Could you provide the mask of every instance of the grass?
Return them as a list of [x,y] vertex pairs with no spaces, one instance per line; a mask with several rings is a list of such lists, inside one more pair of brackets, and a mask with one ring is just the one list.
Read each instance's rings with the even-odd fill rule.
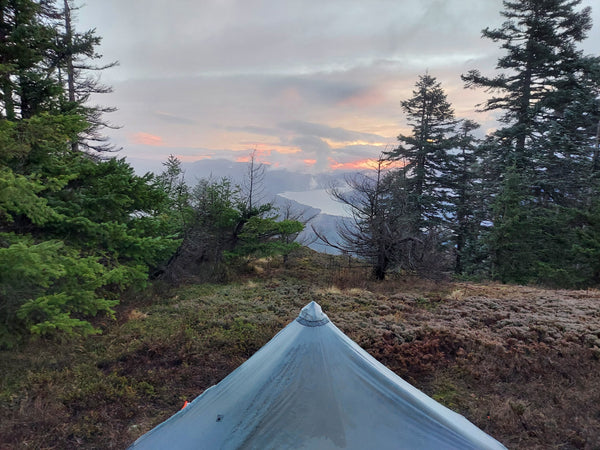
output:
[[191,400],[235,369],[295,317],[303,306],[312,300],[318,301],[335,324],[366,350],[412,384],[445,405],[462,414],[510,448],[537,449],[600,448],[600,313],[599,291],[558,291],[495,284],[443,283],[404,277],[377,283],[368,279],[366,268],[349,266],[347,259],[306,252],[284,267],[275,261],[261,262],[262,268],[231,283],[219,285],[191,285],[168,291],[160,286],[122,304],[115,320],[97,319],[104,334],[72,342],[34,341],[16,350],[0,352],[0,449],[125,448],[136,438],[179,410],[185,400]]

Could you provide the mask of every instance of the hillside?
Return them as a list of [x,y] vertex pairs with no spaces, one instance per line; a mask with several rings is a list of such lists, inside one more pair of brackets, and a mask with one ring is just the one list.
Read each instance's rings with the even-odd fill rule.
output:
[[312,300],[319,302],[332,321],[367,351],[419,389],[463,415],[510,448],[537,449],[600,448],[600,292],[596,290],[579,291],[553,290],[493,284],[431,282],[404,277],[380,283],[368,282],[366,270],[342,258],[304,251],[284,267],[276,261],[260,261],[249,274],[225,285],[188,285],[171,291],[156,285],[152,291],[133,296],[119,307],[116,319],[97,319],[105,333],[77,342],[34,342],[17,350],[0,352],[0,447],[6,449],[123,448],[232,371],[296,316],[302,306]]

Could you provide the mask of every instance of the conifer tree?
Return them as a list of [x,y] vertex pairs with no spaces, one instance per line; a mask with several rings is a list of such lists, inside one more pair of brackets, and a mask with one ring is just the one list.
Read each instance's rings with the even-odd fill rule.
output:
[[50,59],[53,52],[57,34],[52,22],[55,12],[51,3],[28,0],[16,0],[0,3],[0,94],[3,115],[7,120],[26,119],[40,112],[57,107],[57,98],[61,89],[53,75]]
[[44,335],[60,332],[68,334],[87,334],[98,332],[85,318],[101,312],[111,314],[120,292],[126,288],[144,286],[150,270],[168,259],[178,245],[177,237],[165,231],[161,209],[168,205],[166,193],[157,187],[153,175],[137,176],[124,159],[97,160],[71,146],[89,127],[84,96],[76,100],[75,105],[67,100],[69,85],[61,79],[62,60],[57,55],[76,54],[61,37],[56,26],[61,17],[55,1],[12,0],[0,2],[0,346],[10,346],[29,333]]
[[112,88],[101,83],[99,75],[102,71],[119,65],[116,61],[103,64],[94,64],[103,56],[96,51],[101,42],[101,37],[97,36],[94,29],[83,32],[76,31],[74,14],[78,8],[74,6],[72,0],[63,0],[62,9],[56,13],[55,25],[59,33],[58,43],[53,59],[53,64],[57,67],[59,82],[63,87],[64,93],[63,108],[67,110],[74,109],[86,118],[88,125],[84,131],[72,145],[74,150],[80,147],[84,150],[95,152],[103,152],[116,150],[102,132],[106,128],[117,128],[104,117],[106,113],[114,112],[117,108],[88,104],[92,95],[112,92]]
[[465,269],[465,263],[470,254],[477,253],[475,248],[479,233],[479,225],[483,219],[482,206],[480,162],[478,155],[478,140],[472,133],[481,126],[472,120],[465,120],[460,122],[458,133],[456,137],[456,147],[450,156],[447,177],[447,183],[450,188],[448,200],[451,218],[449,221],[455,248],[455,259],[454,270],[456,274],[462,274]]
[[600,58],[584,55],[577,47],[591,27],[590,8],[577,9],[581,0],[529,0],[516,2],[505,0],[502,15],[507,19],[498,29],[483,29],[483,36],[501,44],[506,53],[497,62],[498,75],[488,77],[474,69],[462,77],[468,87],[482,87],[493,95],[483,105],[483,110],[503,112],[499,119],[502,126],[490,136],[485,146],[489,151],[484,164],[490,169],[488,191],[494,200],[491,210],[493,229],[487,238],[495,274],[504,281],[542,281],[563,278],[567,284],[581,282],[573,249],[579,247],[577,227],[586,226],[576,218],[590,198],[599,195],[590,181],[594,175],[593,136],[599,117]]
[[419,77],[411,98],[400,102],[412,131],[409,135],[399,135],[400,146],[387,154],[390,159],[402,161],[404,165],[399,175],[404,182],[412,224],[415,232],[434,228],[444,222],[445,210],[444,203],[448,194],[448,188],[445,177],[448,172],[449,152],[455,144],[454,133],[456,123],[454,112],[440,83],[432,75],[426,74]]
[[[497,61],[498,75],[492,77],[484,76],[477,70],[472,70],[462,77],[468,87],[481,87],[494,95],[482,105],[484,111],[499,110],[503,113],[499,119],[503,125],[493,136],[495,143],[494,158],[499,171],[499,179],[512,165],[526,177],[534,177],[531,181],[538,190],[537,195],[552,198],[569,195],[564,189],[559,191],[541,186],[544,176],[539,173],[557,165],[567,167],[571,158],[575,160],[589,159],[589,146],[585,151],[580,144],[589,138],[590,127],[598,113],[598,58],[585,57],[577,47],[591,27],[590,7],[577,11],[580,0],[531,0],[515,2],[505,0],[502,15],[507,19],[499,29],[483,29],[482,36],[500,43],[507,53]],[[558,135],[562,136],[563,142],[557,142]]]

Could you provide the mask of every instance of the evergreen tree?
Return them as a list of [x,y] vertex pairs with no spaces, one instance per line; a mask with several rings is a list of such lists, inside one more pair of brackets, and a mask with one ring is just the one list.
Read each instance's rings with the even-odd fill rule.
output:
[[450,206],[449,210],[451,217],[449,221],[455,248],[455,259],[454,270],[456,274],[463,274],[465,270],[465,264],[471,259],[477,245],[480,224],[484,218],[482,212],[482,206],[480,163],[478,155],[478,140],[472,133],[481,126],[470,120],[463,120],[460,124],[456,140],[456,148],[450,155],[446,182],[450,189],[448,201]]
[[62,0],[62,10],[56,14],[55,28],[61,30],[53,59],[53,65],[57,68],[59,81],[63,87],[64,91],[63,110],[74,109],[86,118],[88,125],[77,141],[72,143],[73,149],[77,150],[80,146],[85,150],[98,151],[114,151],[114,147],[102,133],[104,128],[116,128],[104,118],[106,113],[114,112],[116,108],[89,104],[90,96],[94,94],[112,93],[112,88],[101,83],[98,74],[105,70],[116,66],[118,62],[112,62],[105,64],[97,65],[93,63],[103,57],[96,50],[101,42],[101,37],[97,36],[94,30],[89,30],[82,33],[76,30],[74,24],[74,13],[78,8],[74,7],[71,0]]
[[11,345],[27,334],[86,334],[98,332],[85,318],[101,312],[111,314],[121,292],[127,288],[144,286],[150,271],[168,259],[178,245],[177,239],[164,224],[164,209],[170,207],[167,194],[151,175],[137,176],[124,160],[113,159],[101,161],[77,150],[72,145],[90,127],[83,103],[75,107],[65,100],[68,87],[61,81],[58,55],[70,52],[54,26],[61,17],[52,1],[11,0],[0,2],[0,171],[0,346]]
[[453,110],[439,82],[428,73],[419,77],[412,97],[400,103],[412,129],[411,135],[399,135],[398,139],[401,143],[399,147],[387,154],[390,159],[402,161],[404,165],[399,175],[405,182],[403,187],[406,191],[409,207],[408,212],[411,216],[412,226],[414,232],[435,228],[444,222],[448,189],[446,177],[448,172],[449,152],[455,145],[454,130],[456,123]]
[[19,118],[27,119],[43,111],[52,110],[58,106],[57,99],[61,88],[53,75],[51,59],[58,33],[51,22],[56,13],[51,2],[38,2],[31,0],[12,0],[0,2],[0,97],[2,101],[2,110],[6,119],[12,121]]
[[577,228],[585,225],[577,218],[589,205],[589,198],[599,195],[591,180],[595,176],[593,138],[599,116],[600,59],[584,55],[577,47],[591,27],[590,8],[577,10],[581,0],[528,0],[519,2],[505,1],[502,15],[507,19],[499,29],[483,29],[483,36],[501,44],[506,53],[498,60],[497,68],[501,73],[489,78],[475,69],[462,77],[468,87],[482,87],[494,95],[483,104],[483,110],[500,110],[502,127],[490,136],[485,146],[489,152],[485,159],[489,181],[488,191],[493,199],[490,217],[494,228],[487,238],[495,274],[503,281],[539,281],[563,279],[568,285],[581,282],[573,249],[578,246]]
[[[531,177],[538,195],[558,202],[558,197],[573,196],[574,192],[564,192],[570,186],[547,186],[548,181],[557,177],[547,175],[547,170],[552,168],[553,175],[557,174],[557,167],[564,169],[576,160],[578,164],[589,158],[589,143],[582,148],[581,142],[590,139],[590,127],[598,113],[598,58],[584,57],[577,47],[591,27],[590,8],[577,11],[580,0],[531,0],[516,2],[505,0],[502,15],[507,19],[499,29],[483,29],[483,36],[496,42],[500,42],[507,53],[499,59],[496,67],[501,73],[493,77],[485,76],[475,69],[462,77],[468,87],[482,87],[495,94],[483,104],[483,111],[501,110],[500,122],[504,124],[494,135],[494,159],[499,171],[498,181],[511,166]],[[558,175],[573,175],[573,171],[567,170],[561,174],[559,169]]]
[[[299,246],[290,236],[297,236],[305,226],[299,221],[279,216],[271,203],[263,203],[260,198],[264,173],[264,166],[256,161],[256,155],[252,152],[248,166],[247,177],[242,186],[237,186],[227,177],[218,180],[210,179],[202,179],[186,197],[187,205],[183,208],[187,218],[184,222],[183,239],[176,253],[169,263],[165,271],[165,278],[172,283],[178,283],[187,278],[203,281],[212,281],[224,279],[228,276],[228,265],[235,263],[244,264],[253,258],[280,255],[286,255]],[[161,176],[162,180],[168,180],[179,173],[179,163],[171,157],[167,163],[167,172]]]

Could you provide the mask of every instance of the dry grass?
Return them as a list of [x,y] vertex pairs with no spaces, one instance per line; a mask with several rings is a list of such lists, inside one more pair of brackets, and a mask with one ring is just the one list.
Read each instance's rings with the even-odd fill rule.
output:
[[577,291],[551,290],[494,284],[440,283],[406,277],[377,283],[368,279],[364,268],[348,266],[348,260],[308,254],[295,259],[285,268],[270,261],[264,269],[233,284],[188,286],[157,298],[150,298],[122,308],[117,321],[106,325],[104,335],[73,343],[34,343],[17,351],[0,353],[0,449],[124,448],[137,437],[179,410],[185,399],[190,400],[226,376],[297,315],[301,307],[312,300],[318,301],[334,323],[379,360],[430,396],[462,414],[511,448],[534,449],[600,449],[600,292],[596,290]]

